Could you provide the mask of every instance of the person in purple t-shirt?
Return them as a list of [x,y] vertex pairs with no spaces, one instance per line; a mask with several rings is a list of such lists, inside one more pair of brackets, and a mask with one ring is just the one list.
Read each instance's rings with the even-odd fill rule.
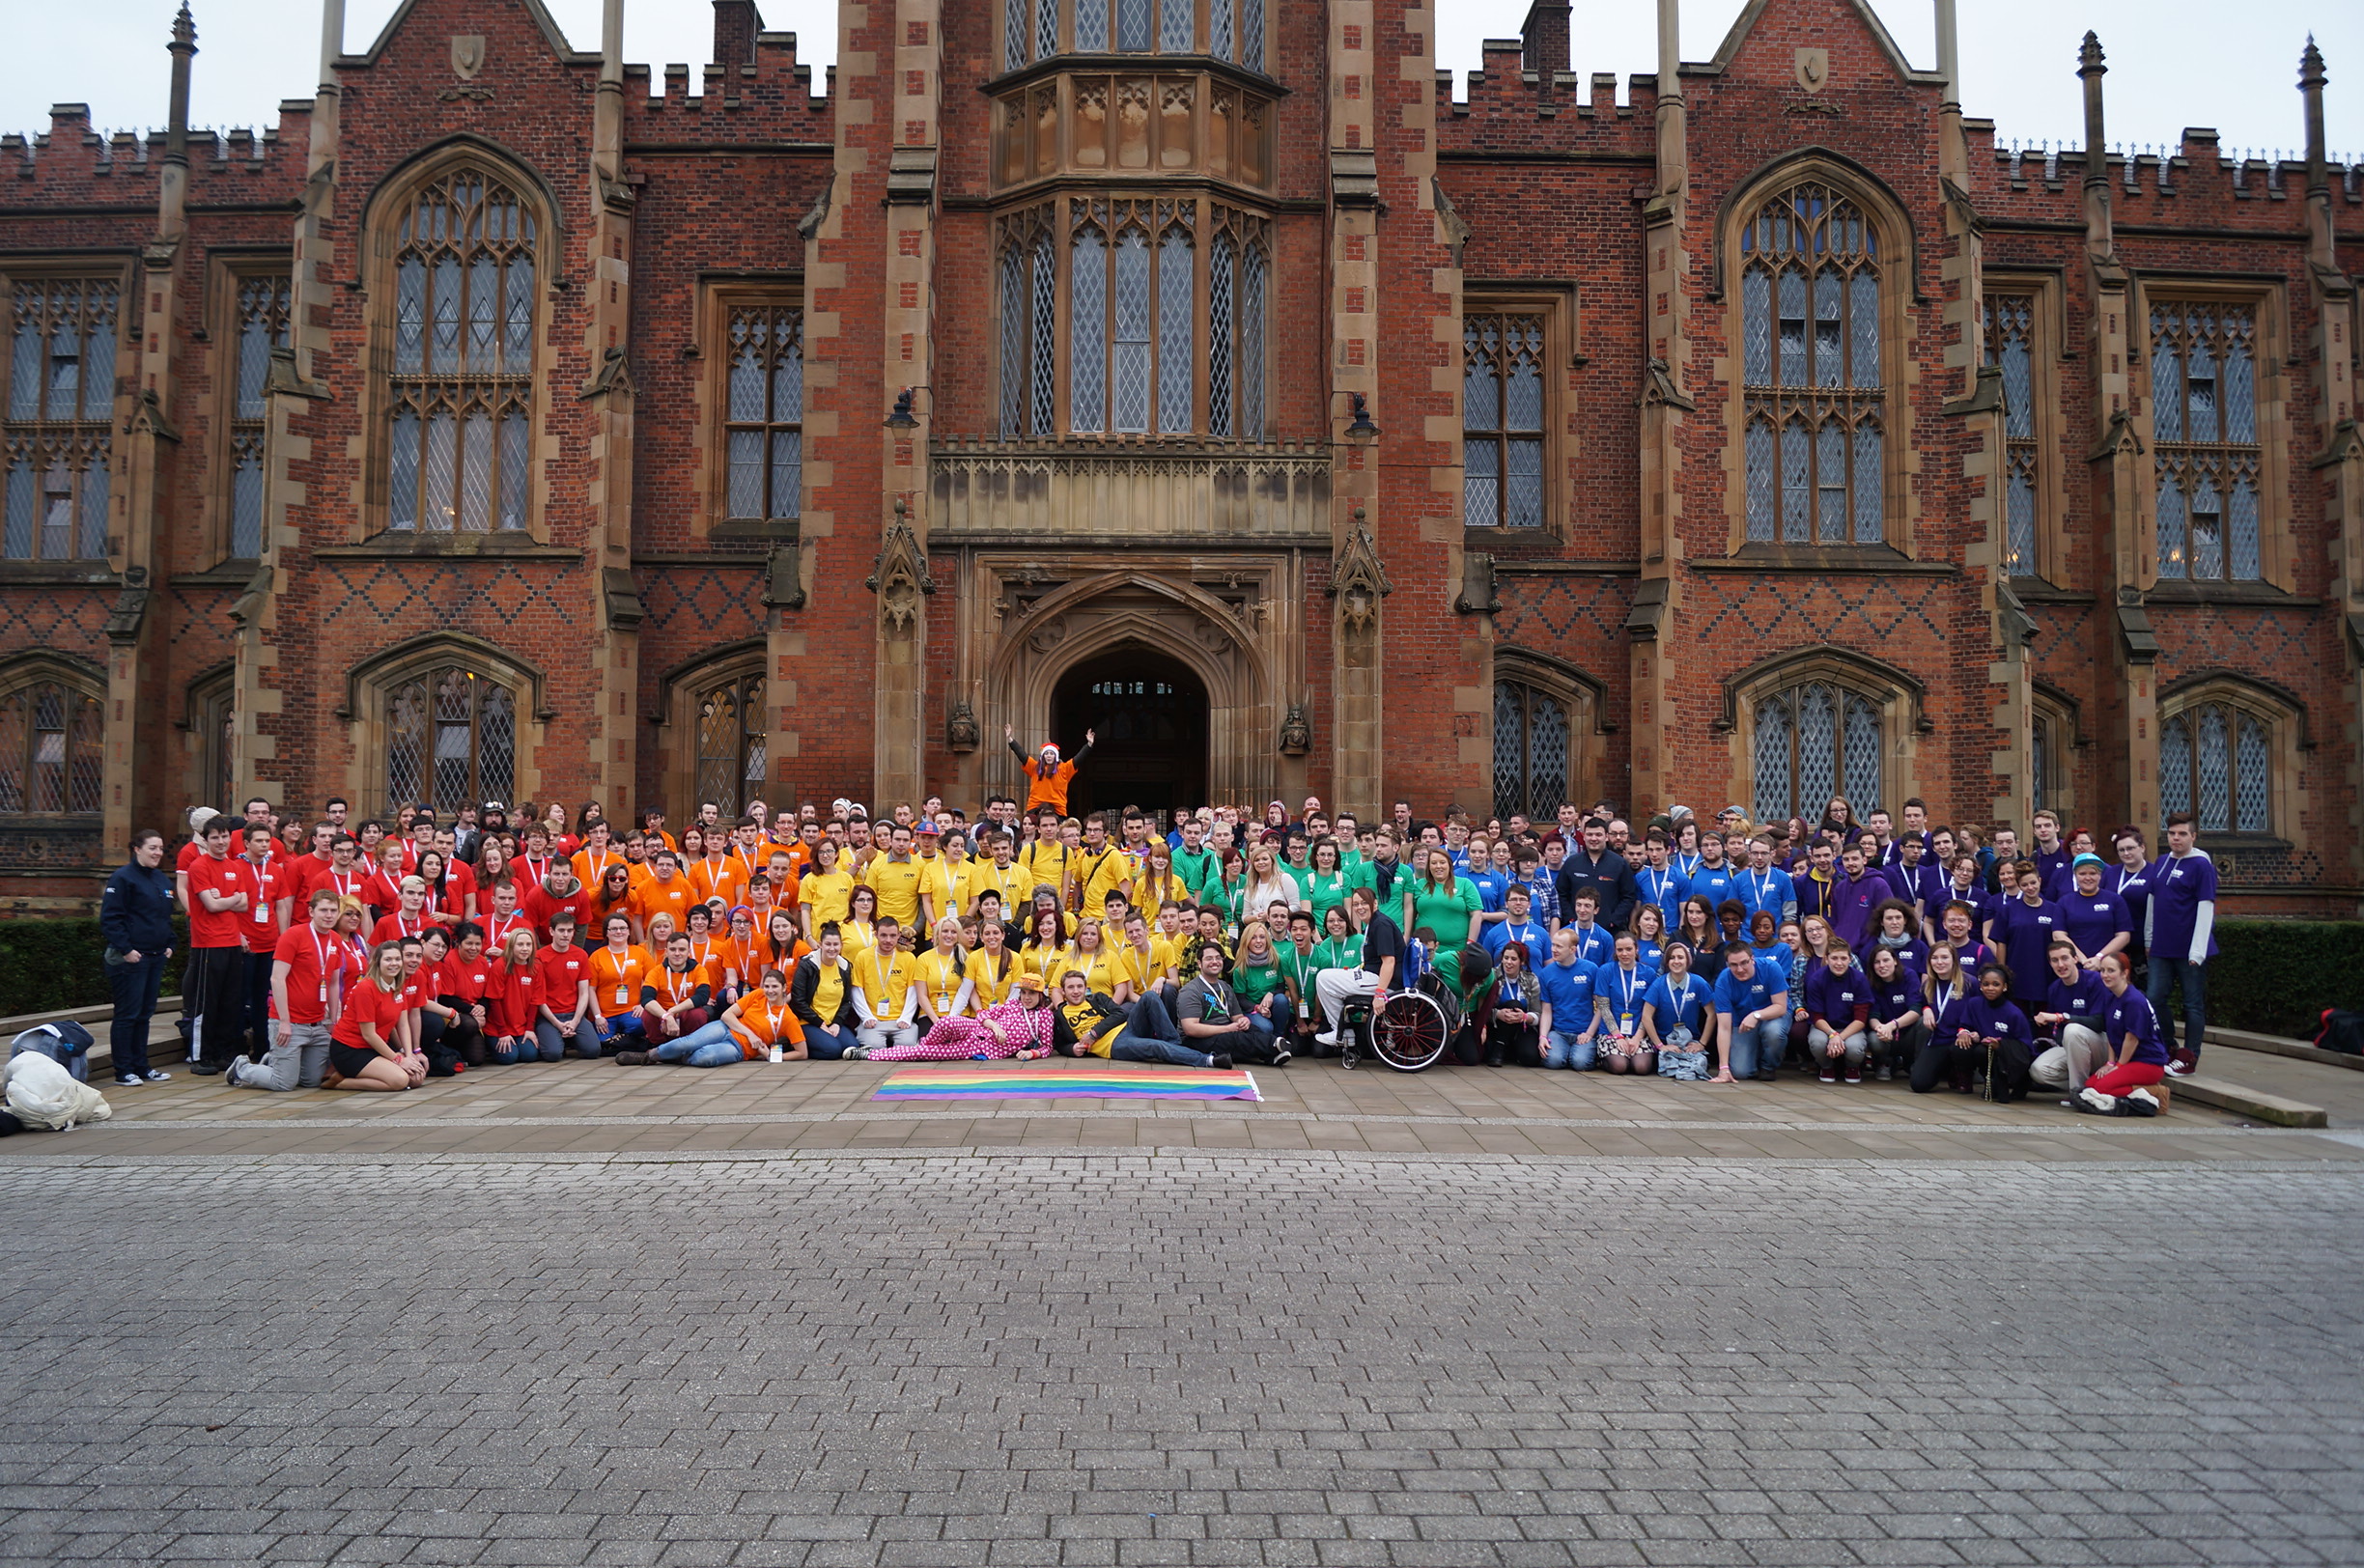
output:
[[2002,960],[2011,977],[2010,992],[2023,1013],[2032,1015],[2046,1000],[2050,976],[2046,956],[2052,938],[2065,930],[2061,907],[2042,896],[2043,874],[2032,860],[2021,859],[2012,867],[2012,879],[2018,896],[1995,908],[1987,923],[1987,938],[2001,950]]
[[[2168,1052],[2167,1074],[2179,1078],[2194,1073],[2204,1040],[2207,965],[2219,951],[2213,937],[2218,876],[2209,857],[2195,847],[2196,826],[2192,813],[2180,811],[2169,816],[2166,828],[2168,852],[2149,867],[2145,940],[2150,969],[2147,994],[2156,1017],[2158,1037]],[[2176,999],[2180,993],[2186,1027],[2184,1043],[2179,1048],[2176,1035]]]
[[1825,912],[1835,938],[1849,949],[1860,946],[1873,926],[1873,914],[1879,904],[1893,896],[1894,890],[1884,875],[1868,869],[1868,856],[1862,844],[1848,845],[1842,854],[1842,873],[1829,891],[1829,909]]
[[1806,985],[1806,1006],[1809,1018],[1809,1052],[1823,1083],[1834,1082],[1843,1067],[1847,1083],[1861,1083],[1865,1057],[1871,1041],[1870,1024],[1873,990],[1867,975],[1855,966],[1848,948],[1834,944],[1823,966],[1812,975]]

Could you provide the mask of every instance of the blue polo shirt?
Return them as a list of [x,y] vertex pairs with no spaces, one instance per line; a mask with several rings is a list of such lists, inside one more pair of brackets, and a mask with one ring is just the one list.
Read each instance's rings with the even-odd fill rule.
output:
[[1566,965],[1546,964],[1536,971],[1542,997],[1551,1008],[1555,1032],[1579,1034],[1591,1026],[1595,1015],[1592,966],[1580,958]]
[[1787,975],[1769,972],[1765,966],[1758,965],[1750,980],[1742,981],[1728,966],[1718,978],[1713,989],[1715,1010],[1721,1015],[1729,1015],[1736,1022],[1746,1014],[1762,1010],[1776,997],[1786,995],[1787,989]]

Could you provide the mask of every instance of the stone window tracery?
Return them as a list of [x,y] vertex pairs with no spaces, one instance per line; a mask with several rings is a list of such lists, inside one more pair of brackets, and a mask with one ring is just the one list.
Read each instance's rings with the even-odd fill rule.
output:
[[9,340],[6,416],[0,427],[5,474],[0,481],[0,557],[12,561],[94,561],[105,558],[120,289],[112,278],[19,279],[14,290]]
[[2258,309],[2248,302],[2166,300],[2153,303],[2150,313],[2152,413],[2156,488],[2157,569],[2161,579],[2252,582],[2265,580],[2260,516],[2264,454],[2257,428]]

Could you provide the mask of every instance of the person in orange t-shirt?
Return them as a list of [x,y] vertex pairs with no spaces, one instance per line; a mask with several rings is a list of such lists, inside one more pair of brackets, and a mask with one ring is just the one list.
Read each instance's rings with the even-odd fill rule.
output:
[[646,949],[634,942],[633,923],[625,914],[609,914],[604,925],[605,945],[590,952],[588,973],[592,991],[592,1018],[601,1042],[611,1047],[623,1043],[618,1036],[637,1037],[642,1033],[641,994],[647,976],[655,967]]
[[700,901],[690,882],[680,873],[678,854],[671,849],[660,849],[653,858],[653,873],[647,881],[640,882],[632,895],[626,911],[632,918],[634,939],[645,943],[649,938],[649,925],[653,916],[661,912],[672,915],[674,930],[685,931],[689,907]]

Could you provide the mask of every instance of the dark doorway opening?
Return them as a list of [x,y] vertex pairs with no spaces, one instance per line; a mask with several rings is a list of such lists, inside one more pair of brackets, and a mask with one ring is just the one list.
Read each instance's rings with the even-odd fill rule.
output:
[[1071,813],[1080,817],[1093,810],[1117,810],[1130,803],[1162,815],[1206,802],[1209,701],[1203,684],[1185,663],[1139,644],[1125,644],[1075,665],[1056,683],[1052,703],[1053,734],[1069,756],[1082,746],[1086,729],[1097,733],[1094,749],[1079,770],[1068,796]]

